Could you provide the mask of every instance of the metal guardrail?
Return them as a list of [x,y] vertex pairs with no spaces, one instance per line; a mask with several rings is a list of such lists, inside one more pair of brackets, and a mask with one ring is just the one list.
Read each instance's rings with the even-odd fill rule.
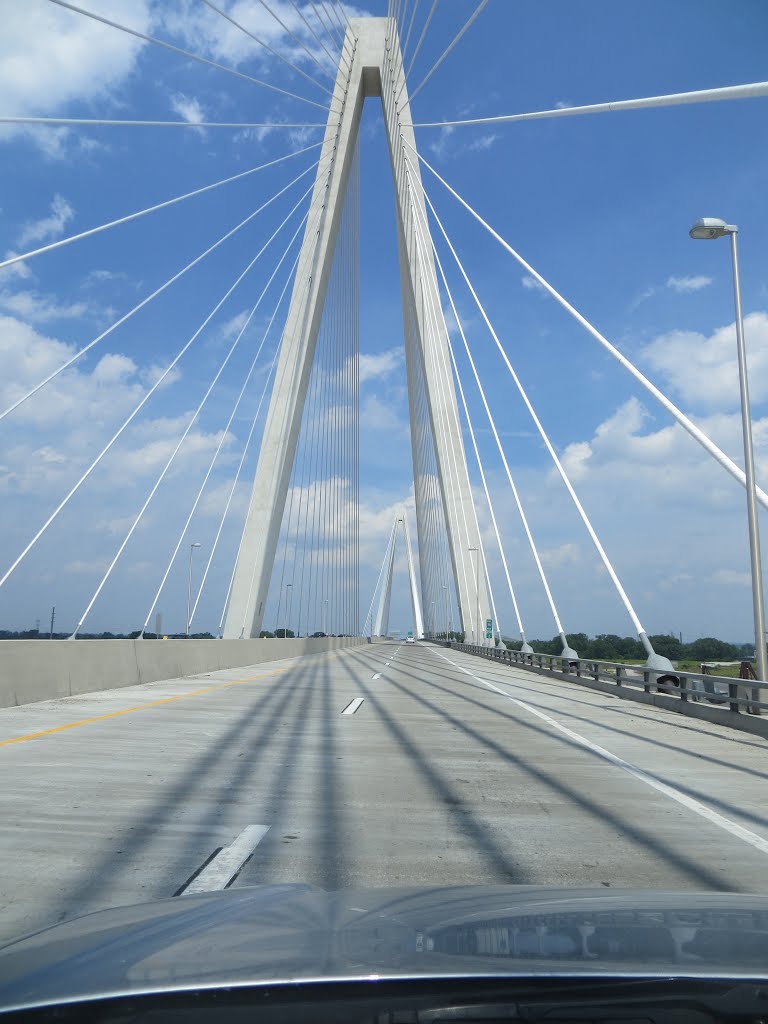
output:
[[657,693],[679,697],[680,701],[703,702],[720,707],[726,712],[760,715],[763,711],[768,712],[768,692],[768,682],[712,675],[708,673],[683,671],[675,669],[673,673],[653,671],[642,666],[590,659],[568,660],[558,655],[524,654],[519,651],[454,642],[434,641],[441,645],[505,664],[514,665],[545,675],[554,675],[574,679],[585,679],[643,691],[648,694]]

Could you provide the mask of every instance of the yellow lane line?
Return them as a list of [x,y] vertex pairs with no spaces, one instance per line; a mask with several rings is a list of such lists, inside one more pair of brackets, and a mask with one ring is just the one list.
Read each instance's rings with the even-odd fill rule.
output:
[[159,706],[185,698],[217,691],[290,671],[288,667],[250,677],[196,690],[138,705],[101,715],[87,718],[35,732],[0,741],[0,747],[36,739],[78,727],[110,719],[138,711]]
[[[276,675],[283,674],[292,670],[294,666],[289,666],[226,683],[200,689],[138,705],[102,715],[91,717],[62,725],[0,741],[1,747],[36,739],[81,726],[110,719],[130,713],[162,705],[189,697],[213,692]],[[355,649],[352,647],[324,653],[326,657],[338,656]]]

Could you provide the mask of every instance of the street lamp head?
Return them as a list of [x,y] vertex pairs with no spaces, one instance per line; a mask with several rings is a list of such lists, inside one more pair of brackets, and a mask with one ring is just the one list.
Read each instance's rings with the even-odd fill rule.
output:
[[728,234],[732,234],[738,231],[737,226],[729,224],[718,218],[701,218],[694,223],[689,232],[690,237],[694,239],[709,239],[718,238]]
[[202,546],[201,543],[197,542],[193,542],[190,546],[192,548],[199,548]]

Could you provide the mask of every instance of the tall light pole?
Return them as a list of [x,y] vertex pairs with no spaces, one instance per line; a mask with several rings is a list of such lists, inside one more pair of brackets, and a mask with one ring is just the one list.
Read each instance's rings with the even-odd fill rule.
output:
[[190,632],[191,602],[192,576],[192,558],[194,549],[202,547],[200,543],[195,542],[190,544],[188,578],[188,601],[186,625],[186,637],[189,638]]
[[445,604],[446,616],[445,620],[446,626],[445,640],[447,644],[449,640],[449,635],[448,622],[449,624],[448,586],[443,584],[443,589],[445,593]]
[[471,554],[473,551],[475,555],[476,597],[477,606],[476,610],[477,616],[473,630],[473,642],[479,645],[479,612],[480,608],[479,589],[479,550],[475,547],[469,547],[468,550]]
[[434,639],[436,634],[435,613],[435,609],[436,603],[433,599],[432,603],[431,601],[430,614],[431,638]]
[[745,468],[748,526],[750,551],[757,678],[762,681],[768,680],[768,665],[766,657],[764,601],[753,450],[752,429],[748,383],[748,377],[741,302],[737,247],[737,237],[738,227],[716,218],[702,218],[693,225],[689,233],[693,239],[711,239],[730,235],[731,245],[736,331]]
[[327,628],[326,630],[327,622],[327,617],[328,599],[324,599],[323,606],[323,619],[322,630],[324,634],[327,634]]

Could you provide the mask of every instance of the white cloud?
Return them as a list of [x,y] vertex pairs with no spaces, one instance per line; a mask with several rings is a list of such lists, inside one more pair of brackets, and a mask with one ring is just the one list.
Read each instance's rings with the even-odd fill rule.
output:
[[88,305],[82,302],[61,304],[52,299],[31,291],[23,291],[15,292],[5,291],[0,294],[0,307],[7,312],[23,318],[32,323],[46,323],[58,320],[79,318],[88,312]]
[[70,203],[60,194],[56,194],[52,201],[49,215],[24,225],[18,237],[16,244],[23,249],[33,243],[51,240],[61,236],[65,228],[74,217],[74,210]]
[[578,544],[571,542],[566,542],[553,548],[546,548],[541,550],[541,559],[548,569],[562,568],[564,566],[577,564],[581,559],[581,549]]
[[360,427],[367,430],[392,432],[402,436],[407,430],[407,424],[401,420],[392,406],[382,401],[374,394],[370,394],[362,402],[360,412]]
[[433,154],[439,158],[445,157],[449,146],[449,140],[455,131],[455,127],[450,125],[446,125],[439,130],[437,139],[429,144],[429,148]]
[[592,455],[592,449],[589,443],[584,441],[579,441],[568,445],[561,457],[561,461],[569,478],[574,482],[578,481],[586,474],[588,461]]
[[656,286],[649,286],[637,295],[630,304],[630,310],[633,311],[637,309],[642,303],[656,294],[657,290]]
[[429,148],[434,155],[439,158],[454,158],[466,153],[487,151],[498,141],[499,135],[495,133],[489,133],[473,138],[463,134],[455,136],[455,126],[447,125],[440,128],[436,139],[430,143]]
[[[0,282],[7,281],[14,279],[27,279],[32,276],[32,272],[24,261],[21,261],[0,269]],[[6,259],[19,255],[16,251],[10,250],[4,255]]]
[[83,559],[67,563],[62,567],[62,571],[69,574],[80,574],[89,575],[105,572],[109,564],[106,559],[81,560]]
[[715,571],[712,575],[712,580],[714,583],[727,585],[750,586],[752,578],[750,572],[743,572],[730,569],[722,569]]
[[[145,44],[134,37],[51,4],[5,2],[2,7],[2,31],[0,35],[0,94],[7,109],[19,115],[55,115],[75,101],[91,101],[109,96],[134,69],[139,52]],[[129,5],[120,0],[95,0],[89,6],[95,11],[145,33],[150,27],[150,0],[132,0]],[[8,126],[0,130],[0,140],[12,138],[23,133],[32,139],[51,157],[61,156],[70,133],[65,129]]]
[[537,279],[530,275],[524,275],[521,279],[521,284],[526,290],[537,291],[541,293],[546,293],[546,289],[544,287]]
[[499,138],[498,133],[487,133],[472,141],[467,148],[470,151],[485,151],[491,148]]
[[83,287],[90,287],[117,281],[127,281],[128,275],[124,272],[116,272],[105,269],[93,269],[83,281]]
[[382,379],[387,377],[402,365],[403,357],[403,348],[394,348],[383,352],[374,354],[360,354],[359,359],[359,377],[361,385],[368,381]]
[[[716,330],[709,337],[693,331],[673,331],[658,337],[641,352],[644,360],[656,371],[662,374],[666,383],[687,402],[694,406],[725,410],[739,407],[738,375],[734,323]],[[754,401],[759,402],[768,399],[768,313],[756,312],[747,316],[744,322],[746,343],[748,351],[750,391]]]
[[[189,123],[193,123],[205,121],[206,117],[203,109],[199,101],[195,98],[187,96],[181,93],[177,93],[171,97],[170,104],[173,111],[177,114],[185,121]],[[205,135],[205,129],[196,127],[195,131],[202,135]]]
[[670,276],[667,281],[666,287],[678,293],[690,293],[698,291],[710,285],[713,279],[710,277],[702,275],[696,276],[680,277]]

